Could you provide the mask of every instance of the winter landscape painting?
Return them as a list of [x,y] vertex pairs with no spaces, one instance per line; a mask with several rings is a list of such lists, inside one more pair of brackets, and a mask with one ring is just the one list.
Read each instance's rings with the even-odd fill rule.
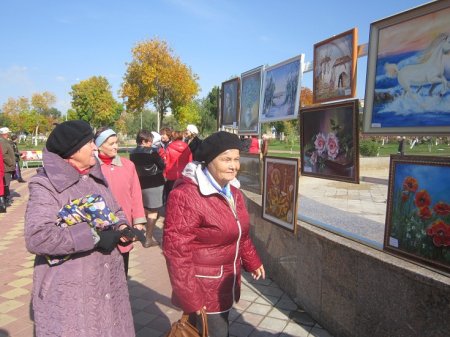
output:
[[450,1],[436,1],[389,18],[371,24],[365,102],[364,131],[370,133],[395,134],[449,134],[450,128]]
[[260,109],[260,123],[283,120],[296,119],[298,115],[300,100],[300,89],[303,59],[303,54],[273,66],[267,68],[264,72],[264,76]]
[[314,45],[314,56],[313,99],[314,103],[323,102],[347,98],[355,96],[356,78],[357,40],[357,29],[355,28]]

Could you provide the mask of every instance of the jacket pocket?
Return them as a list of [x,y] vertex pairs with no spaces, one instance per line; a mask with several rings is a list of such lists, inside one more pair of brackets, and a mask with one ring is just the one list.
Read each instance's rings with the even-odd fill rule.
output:
[[41,283],[40,288],[38,293],[38,297],[42,300],[45,298],[52,285],[57,272],[57,267],[55,266],[56,267],[51,267],[47,269]]
[[219,279],[223,277],[223,265],[219,266],[195,266],[195,276],[199,278]]

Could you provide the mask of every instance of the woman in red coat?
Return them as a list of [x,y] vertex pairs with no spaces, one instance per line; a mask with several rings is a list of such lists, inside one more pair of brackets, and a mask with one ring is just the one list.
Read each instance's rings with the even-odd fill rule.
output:
[[221,131],[205,139],[198,149],[198,159],[204,163],[190,162],[183,171],[183,179],[178,180],[168,198],[164,230],[163,249],[173,290],[172,301],[186,313],[190,313],[191,322],[195,322],[200,310],[204,308],[207,313],[210,337],[228,337],[228,316],[234,302],[238,301],[240,296],[241,266],[252,273],[254,279],[265,278],[264,268],[249,235],[250,220],[242,193],[234,186],[237,182],[235,178],[240,166],[239,159],[240,140],[236,135]]
[[186,165],[193,160],[192,153],[187,143],[183,142],[183,133],[175,130],[172,134],[172,142],[167,146],[166,151],[166,165],[165,169],[164,174],[167,180],[165,187],[165,192],[166,196],[169,194],[173,187],[174,182],[181,177],[181,174]]

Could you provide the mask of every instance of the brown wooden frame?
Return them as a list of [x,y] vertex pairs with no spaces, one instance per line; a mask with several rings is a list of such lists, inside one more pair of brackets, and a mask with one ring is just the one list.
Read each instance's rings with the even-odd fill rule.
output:
[[[355,97],[356,91],[356,69],[357,59],[358,37],[358,32],[357,27],[315,44],[314,49],[313,82],[313,103],[320,103],[342,99]],[[351,44],[347,54],[342,54],[345,46],[344,41],[349,41]],[[327,90],[322,89],[331,83],[334,88],[337,81],[337,89],[333,90],[327,88]],[[346,80],[344,76],[348,76],[349,85],[339,88],[339,84],[343,84]],[[327,57],[320,57],[322,51],[327,53]],[[343,71],[334,75],[336,69],[339,69]],[[327,84],[322,77],[328,79]]]
[[450,272],[450,196],[448,192],[450,184],[450,158],[446,157],[426,156],[412,156],[391,155],[390,166],[384,245],[385,250],[400,256],[429,265],[436,268]]
[[[262,208],[262,218],[293,232],[296,233],[297,229],[298,183],[299,181],[299,162],[298,158],[286,158],[267,156],[264,158]],[[279,170],[284,168],[284,174]],[[270,183],[268,180],[270,174]]]

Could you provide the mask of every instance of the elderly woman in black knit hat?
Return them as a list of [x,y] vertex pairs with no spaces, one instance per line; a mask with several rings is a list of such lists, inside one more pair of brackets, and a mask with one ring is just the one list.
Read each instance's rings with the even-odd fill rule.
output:
[[252,274],[255,279],[265,278],[264,268],[249,235],[250,220],[242,193],[240,192],[236,175],[240,167],[239,158],[241,142],[237,136],[227,132],[221,131],[213,134],[204,140],[197,151],[197,159],[203,163],[195,162],[189,163],[183,171],[183,177],[175,182],[175,186],[168,198],[163,238],[163,249],[173,290],[172,302],[186,313],[191,313],[190,322],[198,324],[197,316],[203,308],[207,314],[210,337],[229,337],[229,323],[228,316],[233,303],[239,301],[241,277],[241,265]]
[[36,336],[98,337],[103,336],[119,337],[128,336],[135,336],[133,321],[122,256],[117,248],[118,240],[127,240],[119,230],[125,230],[129,226],[125,215],[116,202],[108,186],[94,153],[97,148],[93,142],[94,135],[89,124],[83,121],[66,121],[56,126],[49,136],[43,154],[44,167],[29,181],[30,194],[25,217],[25,238],[27,249],[36,255],[34,270],[32,300]]

